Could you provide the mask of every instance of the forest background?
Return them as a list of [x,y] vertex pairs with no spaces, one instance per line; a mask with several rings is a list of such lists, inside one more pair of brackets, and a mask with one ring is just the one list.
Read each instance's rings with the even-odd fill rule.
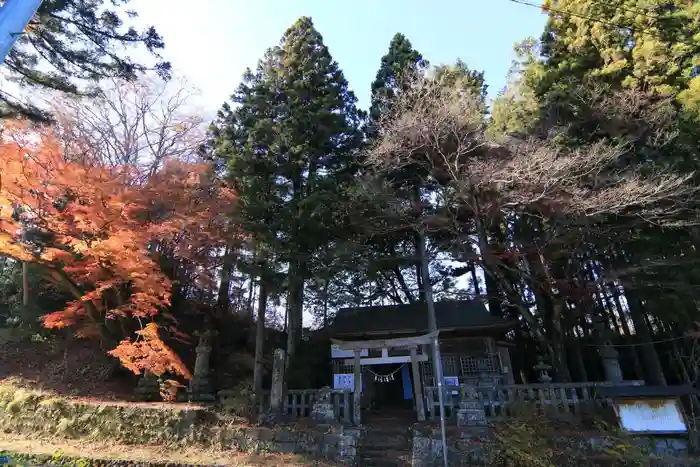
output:
[[[160,56],[166,44],[155,28],[129,28],[136,15],[125,2],[45,1],[5,63],[8,84],[0,96],[3,124],[0,170],[0,309],[3,338],[13,350],[26,343],[64,354],[62,364],[97,358],[101,378],[134,384],[118,365],[135,373],[152,372],[176,384],[191,378],[194,346],[201,335],[214,332],[213,367],[217,386],[264,385],[270,349],[283,345],[289,357],[289,387],[320,387],[327,375],[310,369],[325,363],[328,346],[323,331],[340,307],[422,302],[429,293],[437,300],[469,298],[484,301],[491,314],[518,319],[519,325],[507,337],[519,347],[514,363],[519,379],[527,382],[538,355],[552,363],[557,381],[603,379],[595,349],[616,345],[626,377],[660,384],[697,381],[698,261],[697,176],[700,98],[700,5],[689,1],[569,0],[518,3],[525,9],[542,8],[547,21],[540,37],[519,42],[505,89],[490,94],[483,72],[462,61],[433,65],[399,32],[379,60],[368,106],[363,109],[310,17],[300,17],[242,78],[214,119],[198,111],[198,95]],[[8,348],[4,359],[39,365],[41,357],[20,357]],[[79,363],[81,373],[93,371],[89,364]]]

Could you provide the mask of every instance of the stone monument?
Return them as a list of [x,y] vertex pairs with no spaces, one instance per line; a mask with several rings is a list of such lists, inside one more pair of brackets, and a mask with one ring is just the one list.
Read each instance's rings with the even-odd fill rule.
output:
[[478,394],[474,387],[467,385],[464,388],[457,412],[457,423],[459,427],[470,427],[487,426],[485,411],[483,404],[478,398]]
[[602,362],[606,381],[619,382],[623,382],[623,376],[619,361],[619,356],[618,352],[612,344],[611,339],[611,330],[605,325],[602,315],[595,319],[594,325],[599,337],[599,345],[598,349]]
[[270,396],[270,405],[268,411],[261,416],[261,421],[267,423],[272,423],[278,420],[283,412],[284,406],[283,402],[284,392],[285,361],[286,357],[286,353],[284,349],[275,349],[273,355],[273,363],[272,378]]
[[210,342],[212,335],[211,331],[206,331],[200,334],[199,344],[195,350],[196,354],[194,373],[188,389],[189,399],[193,401],[204,402],[210,402],[215,401],[215,397],[211,390],[211,385],[209,379],[209,374],[210,356],[212,348]]
[[326,386],[319,390],[316,395],[316,398],[313,404],[311,412],[311,418],[315,421],[321,423],[331,423],[336,421],[336,419],[331,399],[332,395],[332,391],[330,387]]

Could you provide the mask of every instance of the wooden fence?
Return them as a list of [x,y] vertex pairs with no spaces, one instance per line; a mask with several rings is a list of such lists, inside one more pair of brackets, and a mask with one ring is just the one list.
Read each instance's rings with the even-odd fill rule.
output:
[[[283,405],[283,413],[293,418],[303,418],[310,417],[317,391],[318,390],[288,390]],[[351,392],[346,390],[333,390],[331,393],[331,400],[337,420],[348,423],[352,422],[352,406],[353,400]],[[258,414],[263,413],[268,410],[270,403],[270,391],[264,391],[256,398],[256,407]],[[228,390],[223,390],[218,393],[220,402],[225,405],[227,400],[236,396],[235,392]]]
[[[514,416],[524,406],[529,405],[546,409],[551,413],[576,415],[587,409],[599,408],[607,405],[609,401],[596,397],[595,388],[625,385],[643,385],[644,381],[626,381],[622,383],[601,382],[554,383],[546,384],[507,385],[488,388],[480,387],[475,388],[478,395],[478,399],[484,406],[487,418],[491,420],[498,420]],[[459,406],[460,400],[464,398],[466,386],[443,388],[445,395],[445,403],[446,415],[451,419],[456,418],[456,410]],[[425,387],[424,391],[426,403],[426,415],[429,420],[438,420],[440,407],[438,389],[434,387]]]
[[[608,401],[596,396],[595,389],[599,387],[643,385],[644,381],[626,381],[622,383],[601,382],[552,383],[548,384],[510,385],[491,387],[475,387],[479,401],[483,404],[488,420],[499,420],[516,415],[519,409],[526,405],[539,407],[555,413],[576,415],[587,409],[594,409],[608,405]],[[282,412],[293,418],[303,418],[310,417],[317,390],[288,390]],[[336,420],[348,423],[353,423],[353,393],[347,390],[332,390],[331,397]],[[447,415],[452,420],[456,419],[456,410],[459,406],[459,402],[465,397],[466,386],[442,388],[445,392],[445,407]],[[437,387],[424,387],[426,415],[429,420],[438,420],[440,407]],[[263,391],[258,397],[256,403],[257,413],[263,413],[269,408],[270,398],[270,391]],[[225,405],[228,398],[237,397],[234,391],[219,391],[219,399]]]

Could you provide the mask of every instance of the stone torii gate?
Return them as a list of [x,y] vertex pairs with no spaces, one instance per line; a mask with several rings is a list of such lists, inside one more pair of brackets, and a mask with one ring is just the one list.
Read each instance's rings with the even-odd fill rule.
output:
[[341,350],[354,352],[353,366],[354,370],[353,417],[355,425],[360,425],[361,416],[360,411],[361,369],[361,352],[366,349],[408,349],[410,353],[410,358],[412,374],[413,389],[418,421],[425,421],[425,412],[422,387],[419,368],[419,357],[417,351],[419,345],[431,345],[438,336],[438,331],[418,336],[372,340],[344,341],[335,339],[331,339],[332,344],[337,346]]

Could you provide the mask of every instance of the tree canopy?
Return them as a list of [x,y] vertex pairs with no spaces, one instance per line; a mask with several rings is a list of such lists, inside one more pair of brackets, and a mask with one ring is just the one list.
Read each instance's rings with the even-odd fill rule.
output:
[[[101,0],[44,0],[27,28],[26,33],[19,36],[3,64],[9,72],[8,78],[24,87],[53,90],[71,94],[92,95],[98,80],[105,78],[135,79],[142,71],[153,70],[166,79],[170,77],[170,63],[160,60],[159,53],[164,47],[164,41],[153,26],[140,31],[128,23],[138,16],[135,11],[126,9],[129,0],[109,1]],[[0,110],[3,116],[20,114],[36,118],[46,117],[45,109],[23,103],[4,91],[0,96]],[[129,56],[129,51],[141,46],[156,59],[150,64],[136,62]]]
[[[208,128],[188,104],[196,96],[169,78],[169,65],[156,62],[164,42],[154,30],[129,30],[126,3],[93,1],[45,1],[7,62],[9,73],[23,85],[62,91],[50,108],[35,112],[4,97],[6,115],[51,113],[54,121],[39,127],[5,118],[0,153],[0,312],[11,326],[33,327],[37,315],[44,327],[108,344],[109,352],[132,372],[191,379],[193,336],[215,340],[213,358],[219,365],[254,367],[254,390],[264,387],[271,346],[287,345],[287,387],[304,387],[317,379],[312,346],[303,339],[309,328],[327,330],[340,308],[467,298],[485,303],[491,315],[511,319],[515,327],[499,337],[522,348],[512,363],[524,381],[533,376],[532,364],[546,357],[560,381],[613,378],[614,368],[600,365],[589,348],[609,356],[616,345],[624,377],[662,385],[669,381],[695,382],[700,374],[683,357],[696,351],[688,333],[699,320],[698,215],[699,5],[684,0],[647,2],[576,0],[544,1],[547,24],[540,38],[519,42],[506,89],[494,96],[483,73],[462,60],[432,65],[402,32],[393,36],[370,84],[369,109],[363,110],[311,18],[296,20],[241,79],[230,82],[233,93]],[[123,46],[143,46],[155,56],[154,64],[132,62]]]

